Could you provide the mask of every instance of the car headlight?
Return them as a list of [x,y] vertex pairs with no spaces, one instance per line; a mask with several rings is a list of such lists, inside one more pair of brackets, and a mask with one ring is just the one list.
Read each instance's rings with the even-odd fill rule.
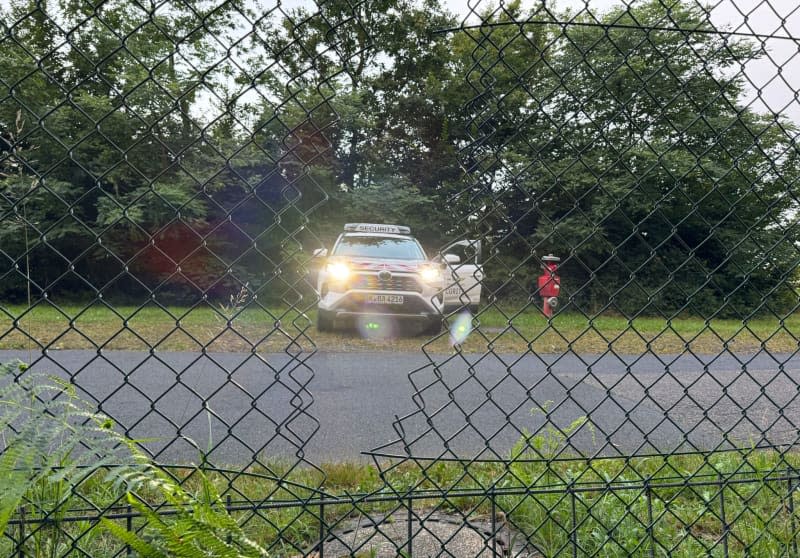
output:
[[348,279],[350,275],[350,269],[348,265],[342,262],[336,262],[328,264],[327,269],[327,273],[331,280],[340,282],[344,281]]
[[427,283],[432,283],[440,281],[442,277],[441,271],[436,267],[429,266],[421,268],[419,272],[421,279]]

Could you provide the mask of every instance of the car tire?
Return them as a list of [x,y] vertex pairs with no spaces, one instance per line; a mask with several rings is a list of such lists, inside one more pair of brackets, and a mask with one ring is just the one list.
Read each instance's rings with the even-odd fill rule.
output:
[[442,332],[444,324],[442,318],[437,316],[428,320],[423,330],[422,334],[429,336],[434,336],[439,334]]
[[334,315],[330,312],[322,310],[318,310],[317,321],[317,328],[318,332],[330,332],[334,330]]

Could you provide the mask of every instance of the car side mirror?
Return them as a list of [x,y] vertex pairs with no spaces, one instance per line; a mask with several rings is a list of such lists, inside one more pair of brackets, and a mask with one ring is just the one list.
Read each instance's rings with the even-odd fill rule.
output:
[[444,256],[444,260],[449,264],[459,264],[461,260],[459,256],[455,254],[445,254]]
[[312,257],[316,258],[320,258],[328,256],[327,255],[327,249],[322,248],[318,248],[313,251]]

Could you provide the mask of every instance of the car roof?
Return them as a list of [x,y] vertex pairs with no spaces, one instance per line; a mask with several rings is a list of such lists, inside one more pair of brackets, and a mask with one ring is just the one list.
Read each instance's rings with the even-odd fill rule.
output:
[[371,237],[392,238],[410,240],[416,240],[413,236],[401,234],[385,233],[356,232],[345,232],[347,233],[342,233],[342,237]]

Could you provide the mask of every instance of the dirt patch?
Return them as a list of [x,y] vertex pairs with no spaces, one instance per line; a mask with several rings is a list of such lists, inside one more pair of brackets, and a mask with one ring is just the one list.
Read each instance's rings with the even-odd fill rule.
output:
[[389,558],[408,555],[429,557],[436,556],[452,556],[482,558],[497,558],[511,555],[522,558],[537,558],[541,555],[525,545],[523,538],[509,530],[504,524],[497,524],[495,534],[488,519],[464,521],[460,516],[436,513],[417,515],[411,520],[412,548],[408,546],[409,526],[407,513],[396,513],[388,516],[378,517],[363,516],[347,522],[327,539],[324,546],[324,556],[334,558],[352,557]]

